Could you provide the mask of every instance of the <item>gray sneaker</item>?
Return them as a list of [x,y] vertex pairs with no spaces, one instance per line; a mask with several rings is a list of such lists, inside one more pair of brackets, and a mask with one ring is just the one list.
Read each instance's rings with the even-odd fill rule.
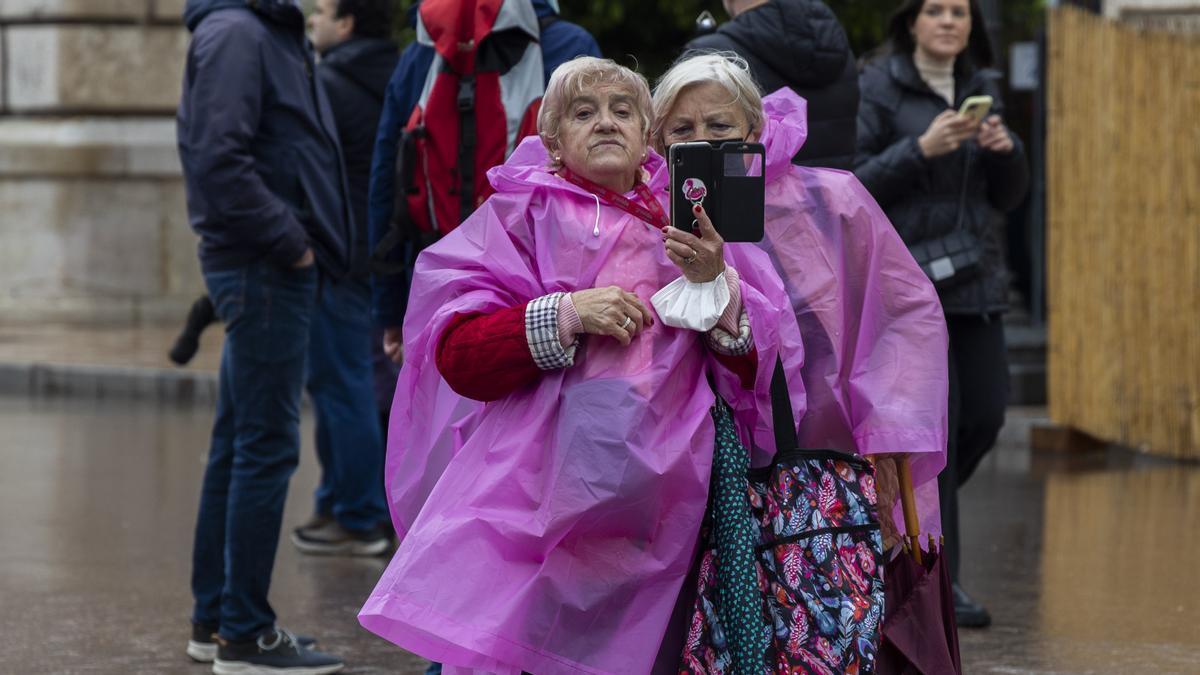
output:
[[376,556],[389,552],[394,544],[393,533],[390,527],[379,525],[365,532],[359,532],[346,529],[335,521],[331,521],[317,527],[299,527],[294,530],[291,538],[293,543],[302,553],[320,555]]
[[[192,636],[187,645],[186,653],[192,660],[202,663],[210,663],[215,660],[218,649],[218,641],[217,634],[219,626],[213,624],[192,623]],[[303,648],[312,649],[317,643],[316,638],[296,633],[295,639]]]
[[263,632],[257,639],[239,642],[219,640],[217,654],[211,671],[216,675],[323,675],[339,671],[345,666],[341,658],[306,648],[300,644],[295,636],[278,628]]

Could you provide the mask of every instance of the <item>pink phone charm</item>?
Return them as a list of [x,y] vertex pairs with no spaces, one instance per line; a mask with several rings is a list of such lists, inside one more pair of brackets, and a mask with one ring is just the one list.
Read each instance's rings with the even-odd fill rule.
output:
[[703,181],[697,178],[686,178],[682,184],[682,188],[685,198],[695,205],[702,203],[707,194],[707,189]]

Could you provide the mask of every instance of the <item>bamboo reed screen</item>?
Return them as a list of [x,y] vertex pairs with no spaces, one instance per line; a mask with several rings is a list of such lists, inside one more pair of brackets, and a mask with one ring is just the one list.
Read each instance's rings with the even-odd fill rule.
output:
[[1053,421],[1104,439],[1165,456],[1200,459],[1200,40],[1191,37],[1136,30],[1066,7],[1052,12],[1049,25],[1047,161],[1048,215],[1047,256],[1049,325],[1048,381],[1049,413]]

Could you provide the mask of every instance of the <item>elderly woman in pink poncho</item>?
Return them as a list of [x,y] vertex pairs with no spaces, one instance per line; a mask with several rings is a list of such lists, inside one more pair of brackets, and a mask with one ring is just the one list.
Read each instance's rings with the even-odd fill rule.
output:
[[[791,162],[807,136],[805,101],[786,87],[762,99],[744,60],[732,53],[701,53],[683,57],[662,77],[655,90],[652,144],[661,153],[671,144],[699,140],[744,139],[763,143],[766,149],[766,236],[760,244],[783,279],[802,334],[805,359],[802,372],[807,412],[799,422],[800,447],[839,449],[877,458],[879,505],[895,504],[897,496],[895,457],[909,455],[923,533],[940,533],[936,478],[945,464],[947,409],[947,340],[945,323],[936,293],[871,195],[850,172],[794,166]],[[882,507],[879,513],[886,546],[897,541],[895,522]]]
[[790,377],[794,415],[803,416],[802,346],[787,294],[766,253],[751,244],[724,244],[700,208],[696,234],[671,228],[664,212],[668,175],[664,160],[649,148],[651,101],[644,78],[610,61],[581,57],[560,67],[550,80],[538,119],[539,139],[527,139],[488,177],[496,191],[465,223],[419,256],[404,330],[406,363],[399,380],[390,426],[387,477],[393,520],[401,539],[397,554],[359,615],[363,626],[409,650],[455,669],[521,673],[648,673],[662,651],[662,665],[677,669],[682,634],[667,628],[696,551],[717,435],[735,433],[746,446],[774,452],[768,393],[777,356]]

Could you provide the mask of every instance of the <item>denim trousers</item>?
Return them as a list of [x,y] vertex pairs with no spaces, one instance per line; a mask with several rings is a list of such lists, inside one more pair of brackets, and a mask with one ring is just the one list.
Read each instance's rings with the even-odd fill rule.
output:
[[193,622],[219,625],[219,635],[226,640],[250,640],[276,623],[268,598],[288,483],[298,463],[300,407],[311,324],[317,295],[318,272],[315,267],[290,270],[262,260],[240,268],[205,273],[205,283],[227,334],[220,363],[218,400],[207,466],[203,481],[193,552],[192,589],[195,601]]
[[384,445],[376,401],[372,355],[371,288],[365,280],[351,278],[321,287],[310,335],[307,387],[316,414],[316,449],[323,473],[315,495],[316,512],[334,517],[347,530],[366,531],[382,523],[390,525],[383,484]]

